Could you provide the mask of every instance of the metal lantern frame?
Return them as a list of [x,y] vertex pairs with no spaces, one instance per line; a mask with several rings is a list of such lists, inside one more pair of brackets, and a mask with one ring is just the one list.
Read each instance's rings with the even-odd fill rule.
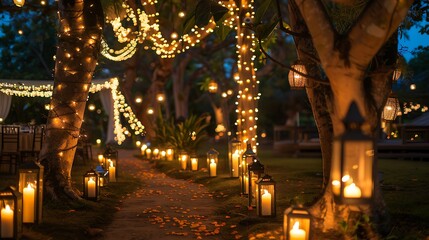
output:
[[[83,198],[90,200],[97,201],[99,200],[100,193],[99,174],[94,170],[92,169],[88,171],[83,175]],[[89,182],[91,179],[94,183],[94,192],[92,193],[90,189]]]
[[[19,191],[22,195],[23,199],[23,223],[42,223],[43,201],[43,185],[44,168],[41,164],[37,162],[32,161],[25,163],[21,164],[18,171],[19,173]],[[26,212],[30,211],[31,213]]]
[[239,164],[239,175],[241,194],[244,195],[248,195],[248,183],[249,179],[248,172],[248,166],[253,160],[256,155],[254,151],[253,151],[250,143],[248,143],[247,146],[246,150],[242,155],[241,160]]
[[302,62],[298,61],[296,63],[290,66],[290,68],[295,70],[289,70],[288,77],[289,84],[291,89],[295,90],[304,89],[306,85],[307,79],[308,78],[302,75],[307,75],[306,67],[305,66]]
[[295,235],[296,238],[298,234],[303,240],[308,240],[312,239],[312,217],[310,213],[307,209],[300,207],[291,207],[286,209],[284,213],[283,229],[284,233],[284,239],[288,240],[295,239],[290,235]]
[[[276,215],[276,183],[272,178],[270,175],[265,174],[265,175],[256,182],[256,201],[257,215],[260,217],[275,217]],[[265,208],[266,202],[270,202],[269,211],[268,211],[266,207]],[[267,200],[267,199],[266,195],[270,195],[270,199]]]
[[239,170],[241,151],[241,142],[235,138],[233,138],[229,143],[229,148],[228,155],[229,163],[230,177],[234,178],[238,178],[239,176]]
[[252,163],[248,165],[248,177],[249,175],[248,182],[248,206],[251,207],[256,207],[256,182],[261,178],[264,173],[265,168],[263,164],[259,161],[257,157],[254,157]]
[[356,103],[352,102],[348,112],[343,121],[345,125],[345,132],[341,135],[335,138],[333,144],[331,175],[331,185],[334,199],[337,204],[342,204],[355,205],[368,204],[372,201],[374,188],[374,171],[375,167],[374,154],[374,139],[361,131],[361,125],[365,122],[360,113]]
[[[0,191],[0,239],[19,239],[22,231],[22,195],[14,186],[10,186]],[[12,219],[10,219],[10,214],[12,211]],[[6,231],[5,227],[8,227],[8,231]]]

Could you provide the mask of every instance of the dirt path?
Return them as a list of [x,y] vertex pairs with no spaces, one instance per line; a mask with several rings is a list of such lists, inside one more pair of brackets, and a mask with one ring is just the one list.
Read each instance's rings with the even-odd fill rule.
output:
[[221,236],[222,228],[232,229],[220,220],[222,218],[214,215],[216,204],[211,193],[202,185],[193,183],[183,180],[179,180],[171,178],[153,169],[148,162],[133,157],[134,151],[127,151],[121,150],[119,153],[121,169],[144,181],[144,186],[130,195],[124,200],[115,216],[114,221],[105,229],[104,233],[105,239],[112,240],[142,240],[151,239],[155,240],[182,239],[231,239],[230,231],[224,231],[228,232],[228,236]]

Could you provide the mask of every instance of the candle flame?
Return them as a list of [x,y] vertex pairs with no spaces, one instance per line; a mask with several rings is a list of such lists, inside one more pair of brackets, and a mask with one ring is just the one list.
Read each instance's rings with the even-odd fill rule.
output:
[[213,159],[211,159],[211,163],[215,163],[215,160]]
[[339,186],[340,185],[340,181],[336,180],[333,180],[332,183],[333,186]]
[[27,187],[28,189],[32,188],[32,187],[31,183],[28,183]]
[[7,204],[6,203],[5,209],[6,211],[10,211],[11,209],[9,205]]
[[345,175],[342,177],[342,181],[345,182],[349,181],[350,179],[350,175]]
[[295,230],[299,229],[299,221],[296,221],[293,226],[294,231]]

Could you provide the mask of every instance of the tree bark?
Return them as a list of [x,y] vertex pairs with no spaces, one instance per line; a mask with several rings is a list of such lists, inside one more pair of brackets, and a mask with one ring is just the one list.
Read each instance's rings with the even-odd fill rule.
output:
[[95,69],[100,48],[101,36],[104,19],[100,1],[96,0],[60,0],[59,5],[59,13],[60,27],[58,37],[58,46],[56,54],[55,77],[53,95],[50,103],[51,109],[48,116],[46,132],[46,141],[41,152],[41,162],[45,168],[45,188],[48,199],[57,200],[75,200],[80,199],[79,191],[72,186],[71,179],[71,170],[81,127],[93,73]]

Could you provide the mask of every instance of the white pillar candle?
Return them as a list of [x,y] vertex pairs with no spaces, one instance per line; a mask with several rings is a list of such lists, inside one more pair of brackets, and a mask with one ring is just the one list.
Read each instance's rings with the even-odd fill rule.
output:
[[196,158],[191,158],[191,170],[193,171],[197,171],[198,169],[198,159]]
[[165,160],[166,158],[166,152],[167,151],[163,150],[160,152],[162,160]]
[[98,160],[101,166],[102,161],[103,163],[104,156],[101,154],[98,155]]
[[332,190],[335,195],[340,195],[340,181],[338,180],[333,180],[332,183]]
[[271,203],[272,197],[270,193],[265,189],[264,190],[264,194],[262,194],[261,203],[261,212],[263,216],[268,216],[272,214],[271,211]]
[[344,197],[351,198],[360,198],[361,196],[361,192],[360,188],[355,185],[355,183],[351,183],[351,184],[345,187],[344,190]]
[[232,177],[238,177],[239,172],[238,171],[238,166],[240,155],[239,157],[238,150],[236,150],[232,155]]
[[87,192],[89,198],[90,196],[91,198],[96,197],[96,186],[95,182],[93,178],[89,178],[88,182],[87,183],[88,191],[87,189],[88,193]]
[[211,159],[210,168],[210,176],[212,177],[216,177],[217,164],[215,163],[214,159]]
[[167,149],[166,153],[167,159],[168,161],[172,161],[173,159],[173,150],[171,149]]
[[147,148],[146,151],[146,158],[149,159],[151,158],[151,152],[152,152],[150,148]]
[[290,240],[306,240],[306,234],[305,230],[301,229],[299,229],[299,223],[297,220],[293,226],[292,230],[290,230]]
[[112,161],[110,161],[109,172],[109,181],[112,182],[116,182],[116,171],[115,166],[114,166]]
[[11,206],[7,205],[1,211],[1,238],[11,238],[13,237],[14,223],[14,217],[13,219],[14,211],[9,207]]
[[182,155],[181,160],[180,158],[181,166],[182,170],[186,170],[187,164],[187,159],[186,155]]
[[154,159],[158,159],[159,153],[159,149],[155,148],[153,152],[153,157]]
[[35,210],[35,189],[30,185],[32,184],[28,183],[28,186],[23,189],[23,222],[26,223],[32,223],[34,222]]

